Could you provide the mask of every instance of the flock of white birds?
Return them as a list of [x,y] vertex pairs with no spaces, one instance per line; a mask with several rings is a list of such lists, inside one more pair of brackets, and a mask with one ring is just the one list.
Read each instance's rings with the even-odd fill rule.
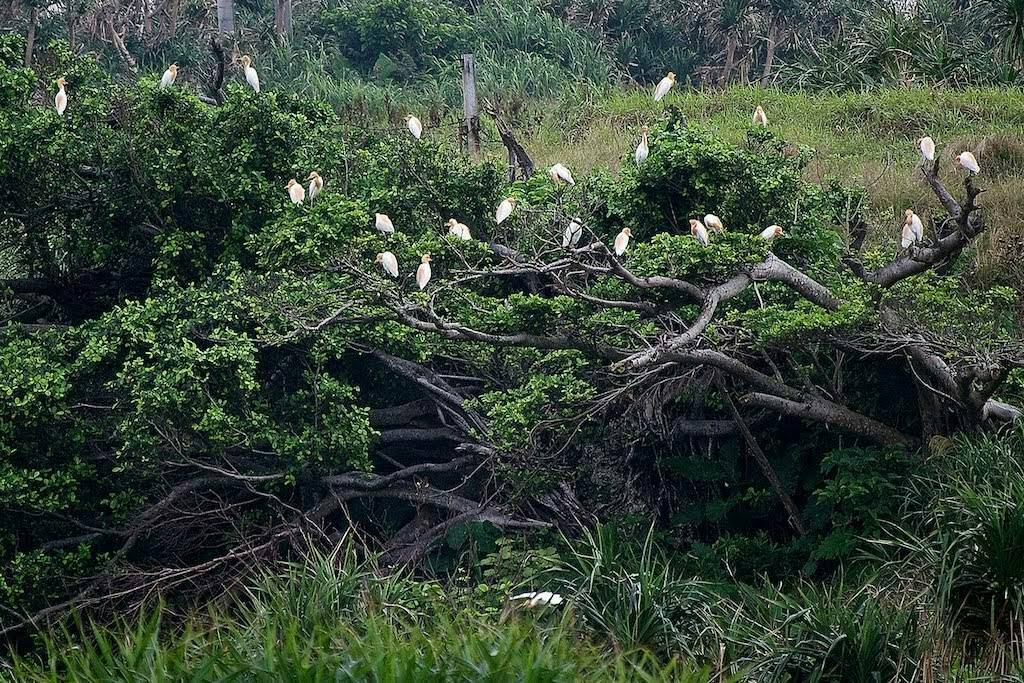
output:
[[[307,178],[309,189],[292,177],[285,187],[292,204],[302,204],[308,199],[311,203],[324,189],[324,180],[317,171],[312,171]],[[702,219],[689,219],[690,233],[703,247],[710,244],[712,234],[722,234],[726,230],[722,220],[714,214],[707,214]],[[911,209],[907,209],[901,236],[901,247],[906,250],[925,239],[922,219]],[[584,225],[573,218],[563,231],[562,248],[575,249],[582,238]],[[555,163],[548,171],[549,180],[556,185],[576,185],[571,172],[563,163]],[[246,82],[255,92],[260,93],[259,77],[249,55],[244,55],[239,59]],[[399,266],[396,255],[389,250],[377,254],[376,259],[387,275],[396,279],[399,275]],[[650,155],[649,129],[645,125],[641,130],[641,138],[635,150],[634,159],[638,167],[644,164]],[[516,197],[507,197],[500,202],[495,211],[494,220],[496,225],[500,225],[510,217],[516,208]],[[422,291],[431,279],[430,254],[424,254],[415,273],[416,284]],[[970,151],[964,151],[955,158],[956,163],[971,176],[981,173],[978,161]],[[660,102],[677,83],[675,73],[669,72],[655,87],[653,99]],[[936,148],[934,140],[926,136],[917,141],[923,164],[934,163]],[[448,234],[460,240],[472,240],[470,227],[452,218],[447,221]],[[54,101],[58,114],[63,116],[68,106],[67,81],[60,77],[57,81],[58,89]],[[632,234],[628,227],[620,231],[613,241],[613,252],[618,258],[626,254]],[[374,226],[385,236],[395,233],[395,225],[385,213],[375,213]],[[415,116],[410,114],[403,118],[410,133],[417,140],[421,139],[424,131],[423,123]],[[178,77],[179,67],[172,63],[161,76],[160,88],[172,87]],[[779,225],[770,225],[758,234],[762,239],[770,241],[784,233]],[[758,104],[751,119],[754,126],[769,126],[765,110]]]

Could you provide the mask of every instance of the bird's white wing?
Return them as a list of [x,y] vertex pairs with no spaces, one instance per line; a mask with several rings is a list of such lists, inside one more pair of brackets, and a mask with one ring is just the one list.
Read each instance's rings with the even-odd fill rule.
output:
[[425,288],[431,278],[431,269],[429,263],[421,263],[416,272],[416,282],[420,290]]
[[570,221],[563,234],[562,247],[565,248],[571,246],[575,247],[581,238],[582,234],[582,226],[575,221]]
[[252,67],[247,67],[245,70],[245,76],[248,83],[253,89],[255,92],[260,93],[260,83],[257,71]]
[[511,215],[513,208],[512,204],[505,199],[498,207],[496,211],[495,218],[496,223],[500,224]]
[[629,240],[629,236],[621,231],[617,236],[614,242],[614,251],[617,256],[621,256],[627,249]]
[[654,101],[660,101],[668,92],[671,88],[672,82],[668,77],[664,77],[658,84],[655,90],[654,97]]
[[382,265],[386,272],[393,277],[398,277],[398,265],[396,256],[392,253],[386,252],[382,259]]
[[522,600],[529,600],[534,598],[538,594],[535,592],[526,592],[509,597],[509,601]]
[[55,106],[57,111],[59,115],[63,116],[67,106],[68,100],[67,95],[62,91],[55,96]]

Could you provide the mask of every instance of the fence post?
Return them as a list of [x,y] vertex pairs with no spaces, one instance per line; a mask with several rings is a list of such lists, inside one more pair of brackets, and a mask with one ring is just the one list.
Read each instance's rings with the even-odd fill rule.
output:
[[476,91],[474,54],[465,54],[461,56],[462,64],[462,83],[464,118],[464,126],[466,133],[470,152],[475,156],[480,156],[480,123],[479,108]]

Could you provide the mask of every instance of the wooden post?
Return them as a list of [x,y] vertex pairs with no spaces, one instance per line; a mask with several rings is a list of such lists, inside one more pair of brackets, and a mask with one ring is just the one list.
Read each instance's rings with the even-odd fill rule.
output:
[[217,0],[217,7],[218,29],[221,34],[230,34],[234,32],[234,13],[233,0]]
[[464,125],[467,137],[469,149],[474,156],[480,156],[480,124],[479,109],[476,92],[474,55],[465,53],[461,58],[462,62],[462,83],[464,118]]

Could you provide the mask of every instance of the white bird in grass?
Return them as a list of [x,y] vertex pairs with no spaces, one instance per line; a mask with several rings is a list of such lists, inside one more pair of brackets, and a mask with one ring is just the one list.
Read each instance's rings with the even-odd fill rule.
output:
[[632,236],[631,228],[624,228],[616,237],[613,245],[615,256],[622,256],[627,249],[629,241]]
[[566,227],[563,234],[562,243],[562,248],[575,248],[581,239],[583,227],[579,222],[572,218]]
[[676,76],[674,72],[669,72],[656,86],[653,97],[654,101],[659,101],[669,92],[676,82]]
[[766,127],[768,126],[768,120],[765,111],[759,104],[755,110],[753,116],[752,121],[752,125]]
[[302,204],[305,198],[305,190],[302,185],[298,183],[293,177],[285,187],[293,204]]
[[710,241],[708,232],[705,226],[701,221],[694,219],[690,219],[689,222],[691,235],[696,238],[701,245],[705,247],[709,245]]
[[559,594],[548,591],[540,592],[528,592],[509,597],[509,601],[526,601],[526,605],[531,608],[540,605],[546,605],[557,606],[563,602],[564,598]]
[[708,228],[718,234],[724,233],[725,229],[721,220],[717,215],[711,214],[706,214],[703,221],[706,228]]
[[639,167],[645,162],[649,155],[649,145],[648,136],[649,130],[647,126],[643,126],[641,130],[641,139],[635,151],[634,157],[637,167]]
[[467,241],[472,239],[470,231],[467,225],[459,222],[453,218],[447,221],[448,231],[449,234],[457,237],[462,240]]
[[514,209],[517,201],[514,197],[508,197],[502,201],[496,209],[495,218],[495,222],[500,225],[503,222],[510,216]]
[[575,185],[575,182],[569,169],[561,163],[556,163],[549,169],[548,173],[549,177],[556,186],[562,182],[563,182],[569,185]]
[[771,225],[764,229],[759,235],[760,238],[765,240],[770,241],[777,237],[781,236],[783,233],[783,229],[777,225]]
[[316,171],[311,171],[306,180],[309,180],[308,193],[308,197],[311,203],[322,192],[324,185],[323,177]]
[[931,137],[927,136],[918,139],[918,145],[922,158],[922,162],[934,161],[935,157],[935,142]]
[[421,263],[418,267],[416,273],[416,283],[420,290],[424,289],[430,281],[432,273],[431,272],[430,262],[431,258],[429,253],[423,255],[421,259]]
[[905,210],[905,222],[902,230],[901,243],[901,248],[906,249],[914,244],[923,240],[924,236],[924,231],[923,224],[919,216],[910,209]]
[[159,86],[161,89],[165,89],[173,85],[177,77],[179,67],[175,64],[172,63],[165,71],[162,76]]
[[417,140],[421,139],[423,128],[421,121],[415,116],[409,113],[404,119],[410,132]]
[[380,263],[386,273],[394,278],[398,278],[398,265],[396,256],[391,251],[387,251],[376,254],[376,262]]
[[959,165],[970,174],[980,174],[980,167],[973,153],[965,151],[956,157],[956,160]]
[[253,66],[251,57],[247,55],[243,55],[239,60],[242,65],[245,78],[248,83],[256,93],[260,93],[260,82],[257,72]]
[[58,89],[54,101],[56,109],[59,115],[63,116],[68,104],[68,97],[65,88],[66,80],[62,77],[57,80]]
[[386,235],[391,234],[395,232],[395,228],[390,218],[386,214],[380,213],[375,213],[375,227],[382,233]]

